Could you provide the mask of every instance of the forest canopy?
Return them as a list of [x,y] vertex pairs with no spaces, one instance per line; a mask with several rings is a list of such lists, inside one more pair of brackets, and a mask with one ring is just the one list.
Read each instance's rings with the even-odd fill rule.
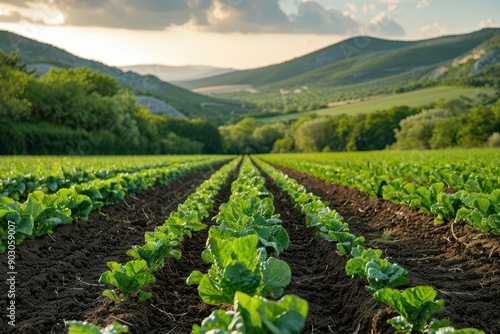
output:
[[107,75],[84,68],[53,69],[38,78],[29,72],[17,53],[7,54],[0,51],[0,124],[0,154],[169,154],[217,153],[222,151],[222,140],[216,127],[201,119],[188,120],[153,114],[145,107],[137,103],[132,93],[120,89],[116,81]]

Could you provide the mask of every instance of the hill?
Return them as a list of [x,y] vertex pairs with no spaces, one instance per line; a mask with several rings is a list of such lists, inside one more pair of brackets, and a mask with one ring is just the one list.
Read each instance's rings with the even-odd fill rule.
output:
[[259,123],[266,123],[286,122],[295,120],[309,113],[314,113],[320,116],[353,115],[366,114],[380,110],[385,110],[398,105],[405,105],[411,107],[416,107],[430,104],[440,99],[447,100],[457,99],[464,96],[474,99],[479,94],[488,95],[492,93],[492,89],[483,88],[481,89],[476,88],[440,86],[408,92],[380,97],[376,97],[361,101],[354,101],[337,105],[329,108],[307,112],[281,115],[259,118]]
[[18,51],[29,68],[36,70],[38,74],[43,74],[51,68],[63,68],[86,67],[111,76],[116,80],[122,88],[128,89],[141,97],[146,96],[163,101],[167,107],[163,112],[175,111],[174,116],[184,115],[190,118],[200,118],[205,119],[215,124],[220,124],[226,121],[229,114],[237,114],[243,112],[239,104],[235,102],[230,102],[201,95],[165,82],[152,75],[142,75],[131,72],[125,72],[120,69],[97,62],[80,58],[56,47],[20,36],[6,31],[0,31],[0,50],[7,52]]
[[178,66],[170,66],[154,64],[147,64],[145,65],[139,65],[125,66],[119,67],[125,71],[131,71],[143,75],[153,75],[166,82],[173,83],[180,81],[184,81],[197,80],[228,73],[234,71],[234,69],[226,68],[220,68],[209,66],[196,65]]
[[481,47],[500,37],[500,28],[488,28],[467,34],[455,35],[416,41],[393,41],[361,36],[352,38],[304,56],[280,64],[249,70],[233,72],[199,80],[176,83],[183,87],[191,89],[207,88],[213,86],[245,85],[252,88],[252,92],[247,91],[220,94],[216,96],[262,105],[265,112],[277,113],[294,111],[313,110],[327,105],[331,102],[356,99],[399,91],[411,90],[421,88],[444,77],[450,78],[461,71],[449,69],[457,67],[457,59],[471,59],[471,53],[476,55],[475,61],[487,63],[479,54],[495,59],[494,55],[487,55]]

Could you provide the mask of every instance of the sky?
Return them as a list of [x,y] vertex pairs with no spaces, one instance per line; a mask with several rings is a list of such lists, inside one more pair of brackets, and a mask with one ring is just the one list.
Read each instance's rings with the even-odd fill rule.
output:
[[253,68],[281,62],[306,54],[354,36],[365,35],[389,39],[412,40],[472,32],[487,27],[500,27],[500,0],[351,0],[347,1],[329,0],[0,0],[0,30],[6,30],[59,47],[78,56],[116,66],[143,64],[186,65],[207,65],[219,67],[240,69]]

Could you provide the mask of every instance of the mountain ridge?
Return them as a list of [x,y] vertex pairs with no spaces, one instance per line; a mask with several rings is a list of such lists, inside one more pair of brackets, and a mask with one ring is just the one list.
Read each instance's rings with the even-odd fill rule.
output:
[[[347,72],[341,80],[326,80],[330,85],[337,84],[361,83],[369,80],[361,80],[364,73],[358,74],[363,70],[367,71],[368,66],[379,70],[375,65],[386,64],[392,66],[383,68],[389,75],[391,70],[395,74],[399,74],[425,66],[432,66],[440,62],[449,60],[472,49],[500,32],[500,28],[486,28],[466,34],[458,34],[414,41],[388,40],[366,36],[356,36],[313,52],[303,56],[294,58],[284,62],[254,69],[233,72],[203,79],[175,83],[180,86],[190,89],[221,85],[242,84],[249,84],[256,88],[270,85],[293,86],[294,81],[300,83],[301,77],[306,76],[308,72],[318,73],[322,71],[322,76],[316,77],[321,80],[336,74],[332,72],[340,70]],[[403,65],[398,68],[393,66],[396,64]],[[426,55],[426,51],[432,51]],[[433,59],[429,59],[431,54]],[[371,76],[366,79],[374,78]]]

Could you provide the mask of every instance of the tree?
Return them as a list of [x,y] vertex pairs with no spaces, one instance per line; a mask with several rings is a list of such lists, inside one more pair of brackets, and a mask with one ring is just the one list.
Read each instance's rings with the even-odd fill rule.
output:
[[252,137],[255,143],[257,152],[262,153],[269,153],[273,147],[274,143],[278,140],[284,138],[286,133],[286,126],[282,123],[274,123],[276,124],[266,125],[262,126],[255,129],[252,134]]
[[245,118],[238,123],[231,125],[223,126],[219,127],[219,131],[222,137],[225,146],[225,150],[227,153],[240,154],[256,153],[256,147],[255,142],[252,136],[253,132],[257,127],[257,121],[253,118]]
[[329,141],[329,128],[325,118],[318,118],[306,122],[301,124],[297,129],[294,135],[294,140],[296,149],[300,152],[318,152],[323,150],[328,145]]
[[118,94],[119,90],[116,80],[105,74],[82,67],[77,68],[61,69],[52,69],[39,79],[41,82],[46,84],[58,86],[77,86],[82,89],[85,95],[90,95],[94,93],[98,94],[101,96],[108,96],[110,97]]
[[420,111],[416,108],[411,108],[407,106],[397,106],[386,110],[376,111],[367,115],[360,135],[356,143],[356,147],[358,151],[373,150],[380,150],[392,144],[396,141],[394,130],[399,129],[399,123],[408,116],[413,115]]
[[499,129],[495,129],[495,115],[491,107],[485,106],[477,106],[467,116],[462,119],[462,124],[457,133],[457,142],[460,147],[480,147],[486,144],[489,136]]
[[25,96],[25,92],[28,85],[33,79],[29,74],[13,67],[5,65],[0,65],[0,117],[11,122],[17,122],[29,119],[31,112],[31,104]]
[[294,151],[294,142],[292,137],[286,136],[286,137],[279,139],[276,140],[274,144],[271,152],[274,153],[289,153]]
[[22,59],[21,55],[16,51],[12,52],[8,54],[0,49],[0,67],[1,67],[5,66],[25,73],[29,74],[27,68],[26,63],[23,62]]

